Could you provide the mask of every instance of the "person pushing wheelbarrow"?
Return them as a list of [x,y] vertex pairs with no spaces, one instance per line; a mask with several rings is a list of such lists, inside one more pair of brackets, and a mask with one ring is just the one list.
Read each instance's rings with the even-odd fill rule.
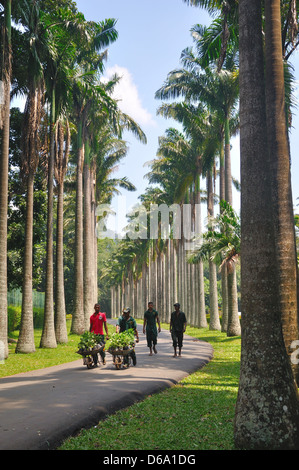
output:
[[[130,316],[130,308],[126,307],[123,311],[122,315],[118,318],[116,326],[116,331],[117,333],[121,333],[127,330],[132,329],[134,330],[134,334],[136,338],[136,343],[140,342],[139,341],[139,338],[137,328],[137,324],[134,318]],[[130,353],[130,355],[132,359],[133,365],[135,366],[137,362],[135,350],[134,352],[134,348]],[[128,363],[128,358],[126,355],[124,358],[124,363]]]

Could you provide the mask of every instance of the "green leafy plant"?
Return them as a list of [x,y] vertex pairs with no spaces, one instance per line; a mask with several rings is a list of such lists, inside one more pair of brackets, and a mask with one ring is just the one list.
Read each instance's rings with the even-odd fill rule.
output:
[[80,341],[78,345],[79,350],[91,350],[97,345],[99,341],[97,335],[96,335],[92,332],[86,332],[80,337]]
[[134,338],[134,331],[132,328],[121,333],[113,333],[109,341],[109,347],[112,349],[127,349],[134,346],[135,339]]

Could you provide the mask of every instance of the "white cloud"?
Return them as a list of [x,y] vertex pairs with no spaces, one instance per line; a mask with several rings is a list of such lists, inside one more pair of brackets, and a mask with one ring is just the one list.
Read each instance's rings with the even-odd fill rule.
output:
[[106,76],[104,80],[110,78],[114,73],[121,77],[120,82],[116,86],[113,94],[113,98],[119,101],[119,108],[125,113],[132,117],[140,126],[144,125],[156,126],[156,123],[149,111],[143,107],[138,91],[137,87],[129,70],[117,65],[106,69]]

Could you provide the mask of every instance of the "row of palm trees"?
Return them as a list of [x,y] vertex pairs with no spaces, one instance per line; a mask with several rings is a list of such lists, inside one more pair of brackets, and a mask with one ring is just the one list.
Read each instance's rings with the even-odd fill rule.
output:
[[[183,0],[189,5],[205,8],[216,17],[208,28],[197,26],[192,30],[197,52],[187,49],[182,54],[183,69],[172,71],[156,96],[161,99],[184,98],[180,102],[162,106],[159,110],[160,114],[177,119],[183,126],[184,136],[170,128],[165,138],[173,141],[166,154],[159,154],[151,166],[150,181],[160,185],[149,189],[141,201],[160,201],[170,205],[175,201],[181,204],[199,196],[198,175],[206,175],[208,210],[209,216],[213,216],[213,158],[217,153],[220,163],[220,198],[230,205],[220,207],[220,214],[231,207],[231,182],[229,152],[229,137],[235,128],[232,113],[238,94],[231,101],[230,86],[236,92],[239,85],[241,156],[241,242],[242,348],[240,382],[234,427],[236,447],[247,449],[287,449],[299,447],[298,366],[291,358],[293,340],[298,340],[297,266],[293,210],[290,176],[290,160],[288,140],[288,127],[291,122],[291,68],[288,62],[298,43],[298,9],[296,1],[263,0]],[[126,270],[118,270],[113,264],[109,267],[113,275],[112,304],[119,308],[121,296],[130,299],[133,286],[139,283],[141,269],[137,250],[148,253],[148,270],[158,273],[160,268],[155,263],[166,244],[171,253],[176,241],[171,237],[165,245],[161,240],[153,242],[141,240],[133,250],[128,244],[123,254],[127,261]],[[238,253],[228,244],[227,263],[222,263],[222,281],[227,270],[227,287],[233,293],[235,281],[235,260]],[[219,231],[223,230],[223,239],[228,236],[228,227],[225,223],[216,230],[211,225],[207,236],[216,248]],[[158,283],[151,291],[151,279],[149,275],[144,285],[155,298],[158,310],[160,304]],[[183,140],[195,151],[195,157],[190,153],[180,160],[178,156],[184,147]],[[171,278],[167,266],[165,278],[158,277],[161,287],[167,279],[178,286]],[[223,94],[213,83],[219,84],[222,78],[228,80]],[[210,282],[215,268],[210,255]],[[197,254],[192,256],[193,261],[200,259],[203,249],[199,249]],[[163,303],[162,311],[169,313],[169,305]],[[198,284],[193,281],[188,288],[198,289]],[[174,301],[178,292],[175,287],[172,293]],[[170,254],[171,260],[182,259],[182,249],[179,259]],[[233,311],[231,296],[228,305]],[[190,170],[188,156],[193,162]]]
[[[165,117],[174,119],[182,126],[183,132],[170,127],[160,139],[156,158],[150,164],[150,171],[147,176],[151,185],[159,185],[154,190],[150,190],[140,199],[147,202],[149,212],[151,204],[165,204],[169,207],[173,204],[178,204],[182,215],[184,207],[190,207],[190,215],[189,228],[196,233],[198,243],[201,239],[201,227],[202,179],[206,180],[206,197],[208,217],[211,223],[214,213],[214,204],[217,197],[215,193],[215,180],[218,172],[220,177],[220,193],[218,197],[220,201],[226,200],[232,206],[232,182],[230,152],[230,136],[238,131],[238,114],[237,109],[239,92],[238,81],[238,69],[232,53],[224,63],[225,68],[218,71],[215,62],[206,67],[201,56],[190,48],[186,48],[181,55],[182,68],[171,71],[162,87],[156,93],[156,98],[166,100],[180,98],[179,102],[164,103],[158,108],[158,113]],[[157,272],[156,282],[149,276],[143,283],[146,294],[139,296],[140,289],[135,291],[129,282],[142,283],[137,277],[142,275],[142,270],[136,272],[134,282],[129,270],[122,272],[123,280],[123,289],[112,289],[113,308],[119,309],[122,300],[131,300],[132,305],[137,304],[132,293],[143,299],[143,303],[133,312],[137,316],[142,315],[143,309],[147,304],[146,297],[154,301],[162,319],[168,319],[174,302],[179,300],[192,325],[202,327],[207,325],[204,296],[203,260],[196,263],[189,263],[192,240],[182,237],[178,241],[171,235],[167,243],[161,241],[148,243],[146,247],[148,251],[146,262],[150,273]],[[217,286],[217,267],[210,255],[207,259],[209,266],[210,329],[221,329],[231,336],[240,334],[235,263],[231,263],[229,277],[226,264],[222,265],[222,308],[223,320],[221,325],[219,318],[219,306]],[[202,38],[197,35],[194,39],[196,52],[202,47]],[[174,283],[167,286],[166,282],[160,282],[160,272]],[[175,255],[175,270],[168,261]],[[134,251],[134,245],[128,245],[127,250]],[[174,269],[175,275],[164,273]],[[169,234],[173,233],[173,227],[170,223]],[[228,279],[230,288],[228,298]],[[131,270],[135,270],[133,261]]]
[[[100,22],[87,21],[70,0],[23,0],[15,3],[10,0],[1,2],[2,60],[2,78],[5,100],[1,107],[1,196],[0,225],[1,237],[0,254],[1,258],[0,291],[1,302],[0,313],[0,339],[5,346],[5,357],[7,357],[7,244],[7,212],[10,96],[25,94],[26,100],[23,118],[21,171],[26,193],[26,218],[22,297],[22,313],[20,331],[16,352],[26,353],[35,351],[33,327],[32,280],[34,178],[40,161],[46,159],[47,181],[47,229],[44,323],[40,347],[53,348],[60,342],[67,342],[64,281],[63,240],[65,179],[70,168],[69,159],[75,169],[75,198],[74,309],[71,328],[73,333],[82,334],[88,326],[88,320],[97,296],[97,275],[96,271],[97,247],[95,234],[96,206],[98,202],[109,202],[118,185],[134,191],[134,186],[125,178],[117,180],[111,177],[114,165],[126,155],[127,147],[122,138],[124,129],[129,130],[142,142],[146,143],[146,137],[136,122],[129,116],[121,112],[116,101],[111,96],[119,77],[115,76],[107,82],[101,82],[108,46],[117,39],[116,20],[110,19]],[[57,194],[56,260],[54,264],[54,198]]]
[[[229,135],[234,132],[235,103],[239,97],[221,92],[220,83],[228,79],[225,90],[239,88],[241,159],[241,239],[242,349],[240,382],[235,421],[235,446],[242,448],[299,448],[297,365],[291,362],[292,341],[298,339],[297,267],[291,191],[288,134],[291,116],[286,84],[289,76],[288,59],[296,48],[298,9],[295,0],[183,0],[189,5],[207,8],[215,17],[209,28],[193,27],[196,52],[186,49],[182,55],[183,69],[172,71],[157,94],[158,99],[180,98],[180,102],[162,106],[159,112],[180,122],[184,134],[169,130],[161,141],[158,156],[152,164],[149,178],[160,186],[151,188],[140,198],[143,205],[158,200],[168,204],[192,204],[201,200],[200,175],[206,179],[208,215],[213,218],[215,168],[213,156],[219,157],[220,198],[232,206],[229,146]],[[96,289],[95,272],[87,261],[92,256],[96,257],[95,240],[88,238],[95,220],[95,202],[109,202],[109,192],[100,200],[96,183],[99,174],[102,178],[107,157],[101,154],[100,165],[97,158],[99,142],[115,137],[121,138],[123,129],[128,127],[144,142],[145,137],[137,125],[120,111],[110,94],[118,78],[114,77],[105,85],[100,82],[106,47],[117,38],[114,19],[99,23],[87,22],[70,0],[4,0],[0,3],[3,38],[1,42],[1,127],[0,190],[0,338],[7,352],[7,181],[8,173],[10,85],[26,93],[27,103],[24,115],[23,171],[27,197],[26,239],[21,333],[17,351],[22,352],[34,351],[31,300],[32,285],[31,220],[32,190],[38,155],[47,154],[48,191],[45,320],[41,347],[55,347],[57,343],[54,318],[53,247],[53,209],[55,160],[68,158],[68,136],[70,131],[72,155],[76,157],[76,229],[73,332],[82,333],[86,327],[87,315],[85,308]],[[138,282],[140,270],[147,268],[144,262],[149,252],[148,269],[164,284],[172,285],[173,300],[190,292],[195,282],[189,283],[190,271],[184,257],[186,240],[171,236],[166,240],[134,240],[134,250],[126,249],[126,265],[119,271],[115,266],[110,270],[115,286],[132,276]],[[163,306],[163,312],[168,313],[172,299],[150,299]],[[153,296],[159,289],[151,281],[152,277],[144,275]],[[234,289],[234,262],[226,282]],[[209,257],[210,281],[215,276],[216,266]],[[217,320],[211,294],[211,321]],[[47,141],[42,140],[40,129],[46,129]],[[57,177],[62,184],[64,162]],[[171,262],[183,263],[179,269],[171,268]],[[23,28],[11,28],[11,18]],[[170,271],[179,273],[176,281],[169,276]],[[128,296],[132,290],[133,281],[127,283]],[[177,258],[171,254],[174,249],[179,253]],[[193,152],[183,154],[187,147]],[[229,227],[223,226],[225,236]]]
[[[288,60],[298,43],[298,6],[296,1],[259,0],[215,1],[186,0],[188,4],[207,6],[214,12],[221,10],[223,29],[221,44],[228,45],[230,38],[239,40],[240,126],[241,180],[241,251],[242,343],[240,379],[234,426],[235,443],[238,448],[257,449],[299,448],[298,407],[298,368],[290,356],[292,341],[298,339],[297,269],[292,198],[290,176],[290,158],[288,140],[288,130],[291,114],[286,92]],[[233,35],[234,19],[237,19],[237,36]],[[281,397],[288,403],[281,408]]]

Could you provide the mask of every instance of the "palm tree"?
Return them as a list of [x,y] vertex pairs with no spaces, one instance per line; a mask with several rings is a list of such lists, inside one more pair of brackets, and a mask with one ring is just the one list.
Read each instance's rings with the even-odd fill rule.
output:
[[[209,289],[210,299],[210,321],[209,328],[212,330],[220,330],[221,326],[219,318],[218,304],[217,283],[217,268],[215,263],[210,257],[209,262],[209,277],[210,285]],[[214,216],[214,202],[213,179],[212,168],[208,168],[207,171],[206,181],[207,183],[207,203],[208,225],[208,229],[211,220]]]
[[39,161],[40,144],[39,133],[42,109],[43,84],[42,80],[37,87],[31,82],[24,115],[25,117],[23,127],[23,156],[22,167],[23,178],[26,183],[26,216],[25,239],[25,246],[23,272],[22,305],[22,311],[20,332],[16,349],[16,353],[29,353],[35,351],[33,316],[32,281],[33,241],[33,211],[34,189],[34,177]]
[[[189,48],[183,51],[181,55],[181,60],[185,68],[170,72],[165,83],[156,93],[156,97],[163,98],[182,96],[189,101],[195,102],[199,100],[206,105],[209,110],[213,113],[213,124],[217,121],[219,128],[216,132],[220,139],[217,150],[220,148],[220,167],[223,168],[223,175],[220,181],[220,189],[225,188],[221,194],[232,206],[232,183],[230,153],[230,123],[235,117],[235,110],[238,98],[238,73],[236,69],[215,71],[207,66],[203,71],[201,60],[193,54],[192,50]],[[214,152],[212,152],[211,145],[216,144],[215,132],[210,140],[206,139],[206,144],[208,147],[208,153],[213,159],[217,148],[214,145]],[[225,312],[227,303],[225,294],[226,278],[225,268],[223,268],[222,275],[223,301],[223,312]],[[223,151],[221,142],[224,137],[224,164],[222,157]],[[214,272],[215,268],[210,262],[210,267]],[[236,273],[233,273],[235,278],[234,283],[236,286]],[[236,300],[236,290],[234,297]],[[215,272],[212,277],[215,278]]]
[[47,85],[48,97],[50,104],[50,145],[48,163],[48,195],[47,228],[46,267],[46,276],[45,299],[44,322],[42,335],[40,343],[40,347],[55,348],[57,344],[55,333],[54,316],[54,274],[53,263],[54,259],[53,242],[53,223],[54,173],[55,145],[55,124],[58,116],[61,110],[61,106],[70,98],[64,87],[69,86],[69,84],[71,70],[74,65],[76,50],[76,40],[78,44],[78,30],[80,36],[82,25],[81,15],[74,14],[70,15],[70,11],[67,7],[57,10],[55,6],[45,0],[44,5],[45,10],[42,18],[47,42],[47,54],[45,62],[45,74]]
[[[125,129],[132,132],[141,142],[146,143],[146,137],[138,124],[130,117],[116,107],[111,110],[110,115],[96,108],[91,112],[86,128],[84,171],[84,282],[84,307],[85,317],[87,328],[89,323],[89,318],[95,301],[94,296],[96,291],[94,287],[95,280],[94,277],[93,260],[96,259],[97,254],[94,250],[95,241],[93,235],[95,232],[95,217],[94,210],[98,201],[98,196],[100,196],[100,201],[104,197],[107,204],[111,202],[111,192],[107,191],[107,178],[115,164],[124,156],[127,150],[126,144],[121,140],[123,131]],[[109,184],[114,193],[117,186],[124,187],[129,190],[136,190],[125,178],[121,180],[120,179],[113,181],[110,177]],[[109,95],[113,90],[114,84],[118,82],[119,77],[115,76],[102,87]],[[95,186],[100,186],[101,196],[95,188],[93,211],[91,207],[91,195]],[[113,153],[111,153],[111,148],[109,148],[112,143]],[[119,141],[119,145],[115,146],[117,141]]]
[[84,153],[88,118],[88,114],[92,106],[97,106],[101,109],[107,110],[113,103],[106,94],[101,86],[94,83],[95,71],[103,70],[103,59],[105,55],[99,55],[97,51],[117,38],[117,33],[115,29],[115,20],[107,20],[99,25],[90,21],[87,25],[90,34],[90,38],[82,52],[79,62],[83,74],[77,76],[74,82],[72,93],[74,105],[74,112],[77,129],[77,166],[76,189],[76,229],[75,258],[75,309],[72,318],[72,325],[71,329],[73,333],[81,334],[85,330],[84,309],[84,305],[83,248],[83,178]]
[[55,179],[57,183],[57,223],[56,246],[56,280],[55,303],[55,327],[56,341],[59,343],[66,343],[68,340],[66,322],[65,294],[64,291],[64,273],[63,250],[63,212],[64,190],[64,180],[67,169],[70,147],[70,129],[68,119],[64,122],[60,120],[57,124],[55,135],[56,148],[55,155],[55,162],[54,169]]
[[[234,267],[240,256],[240,226],[239,219],[235,212],[227,202],[223,200],[220,204],[221,210],[218,216],[211,221],[211,229],[203,235],[204,240],[202,246],[189,258],[189,262],[193,263],[201,259],[218,259],[217,264],[225,265],[228,271],[228,288],[230,292],[229,299],[234,297],[236,290],[233,288],[234,278],[233,274],[235,270]],[[241,333],[240,323],[238,315],[238,309],[235,309],[235,305],[230,305],[229,311],[230,313],[228,321],[227,336],[239,336]]]
[[[282,42],[280,20],[280,3],[275,1],[271,3],[265,1],[266,45],[265,55],[266,61],[266,79],[265,83],[266,93],[266,105],[269,153],[271,160],[272,182],[272,197],[277,253],[277,267],[279,279],[281,317],[283,332],[287,352],[291,357],[292,351],[291,343],[298,338],[298,295],[297,291],[298,281],[297,262],[294,221],[291,183],[290,160],[288,134],[288,126],[285,103],[284,71],[282,59]],[[297,365],[292,364],[295,377],[299,385],[299,371]]]
[[76,149],[77,153],[76,186],[76,204],[75,227],[75,257],[74,302],[75,302],[71,329],[72,333],[81,334],[85,331],[83,301],[83,199],[83,178],[82,174],[84,158],[84,138],[83,134],[86,117],[86,109],[81,112],[80,100],[76,100],[78,113],[77,120],[77,136]]
[[235,443],[238,448],[249,449],[285,449],[298,448],[299,437],[298,418],[298,398],[291,367],[284,343],[281,325],[279,273],[277,269],[277,253],[275,243],[275,229],[273,221],[271,175],[267,134],[267,125],[264,70],[264,46],[262,32],[261,0],[241,0],[239,12],[240,52],[240,109],[241,175],[242,194],[241,205],[241,229],[242,251],[241,276],[242,308],[242,332],[240,380],[235,419]]
[[7,215],[8,193],[8,168],[9,146],[10,110],[10,94],[11,72],[12,49],[11,48],[11,14],[12,0],[6,0],[5,2],[1,2],[1,6],[4,7],[4,23],[2,26],[2,38],[3,36],[2,51],[1,83],[3,87],[1,91],[0,115],[1,143],[0,170],[0,335],[1,357],[7,358],[8,354],[7,331]]
[[[33,317],[32,281],[33,239],[33,210],[34,188],[34,176],[38,166],[41,149],[39,136],[41,119],[42,119],[44,96],[44,86],[42,60],[44,51],[42,41],[42,32],[40,26],[40,12],[38,4],[28,4],[27,8],[24,8],[23,23],[28,27],[28,33],[24,33],[27,42],[28,56],[28,67],[26,71],[26,83],[28,95],[24,115],[23,129],[22,172],[27,191],[26,204],[25,253],[24,251],[22,302],[22,311],[20,333],[16,349],[16,352],[28,353],[35,351]],[[31,34],[35,34],[36,40],[31,42]]]
[[[159,147],[157,153],[158,158],[151,162],[151,170],[147,175],[149,182],[158,184],[163,189],[163,193],[154,193],[158,203],[166,203],[169,207],[174,203],[181,204],[181,212],[183,212],[183,204],[186,200],[186,196],[190,191],[191,198],[188,202],[191,207],[190,227],[185,224],[183,228],[188,229],[190,234],[182,232],[180,240],[175,240],[175,228],[172,226],[172,235],[168,244],[168,250],[173,252],[174,244],[179,254],[178,277],[183,283],[185,279],[184,273],[189,269],[185,261],[188,244],[192,242],[190,238],[192,228],[199,238],[201,234],[201,226],[199,174],[200,160],[199,156],[200,150],[198,143],[201,128],[193,123],[193,127],[197,129],[197,139],[186,138],[184,134],[172,128],[168,129],[165,136],[159,138]],[[198,287],[196,294],[198,302],[192,302],[190,298],[191,289],[179,288],[180,299],[186,298],[186,304],[192,318],[192,322],[198,326],[203,327],[207,326],[205,312],[204,295],[203,270],[200,262],[198,268]],[[186,121],[192,117],[195,121],[195,111],[177,103],[177,106],[163,107],[159,111],[168,116],[179,117],[183,120],[186,128]],[[197,210],[195,218],[195,206]]]

